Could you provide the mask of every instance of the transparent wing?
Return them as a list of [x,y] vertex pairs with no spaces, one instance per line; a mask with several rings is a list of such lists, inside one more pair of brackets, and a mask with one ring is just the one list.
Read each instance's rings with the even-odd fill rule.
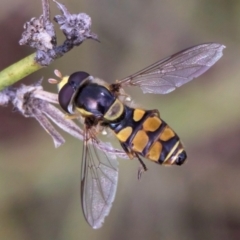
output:
[[116,190],[117,186],[118,176],[118,169],[117,167],[118,163],[115,156],[100,150],[101,148],[100,143],[95,137],[90,130],[85,130],[85,135],[82,164],[81,187],[81,195],[82,207],[85,218],[92,228],[96,229],[101,227],[104,221],[104,218],[108,215],[115,197]]
[[208,44],[203,44],[192,47],[177,53],[167,58],[157,62],[142,70],[130,76],[119,81],[118,83],[121,87],[128,86],[138,86],[142,89],[143,93],[167,94],[172,91],[202,74],[206,71],[213,65],[221,58],[223,54],[222,52],[225,46],[217,43],[206,43]]

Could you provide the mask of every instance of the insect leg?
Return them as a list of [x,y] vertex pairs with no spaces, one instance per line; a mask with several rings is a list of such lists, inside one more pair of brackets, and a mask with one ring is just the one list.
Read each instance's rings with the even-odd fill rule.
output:
[[65,119],[67,119],[71,120],[76,119],[80,117],[79,114],[75,113],[77,114],[65,114],[64,118],[65,116]]
[[129,157],[131,159],[133,159],[135,157],[135,153],[134,155],[133,152],[130,151],[124,143],[120,142],[121,145],[123,149]]
[[133,157],[137,157],[137,158],[139,161],[141,165],[140,166],[138,170],[138,179],[140,179],[143,172],[147,171],[147,167],[146,166],[142,160],[136,152],[134,152],[130,151],[124,143],[120,142],[121,145],[123,149],[129,157],[131,159],[135,158]]
[[142,160],[137,153],[136,156],[138,159],[141,165],[140,166],[138,170],[138,179],[140,179],[142,175],[142,172],[143,174],[146,170],[147,172],[147,167],[146,166]]

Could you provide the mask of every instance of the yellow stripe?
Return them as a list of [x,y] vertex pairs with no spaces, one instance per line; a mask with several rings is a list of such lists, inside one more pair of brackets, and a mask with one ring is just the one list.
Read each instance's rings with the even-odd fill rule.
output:
[[165,159],[163,163],[163,164],[170,158],[173,153],[177,148],[179,145],[180,141],[178,141],[171,150]]
[[167,141],[173,137],[175,136],[175,134],[171,128],[167,125],[161,133],[159,137],[159,139],[163,141]]
[[145,131],[141,130],[139,130],[135,136],[132,142],[133,145],[132,148],[134,151],[142,153],[142,152],[146,146],[149,140],[149,137],[147,135]]
[[123,129],[116,134],[117,138],[122,142],[124,142],[128,139],[132,132],[132,127],[128,126],[130,127],[127,127]]
[[179,150],[174,156],[173,155],[171,159],[169,159],[162,164],[166,165],[172,165],[177,163],[175,163],[177,159],[177,157],[185,150],[183,148],[179,149]]
[[162,122],[161,121],[158,117],[154,116],[155,117],[150,117],[145,120],[143,124],[143,129],[146,131],[154,132],[155,131],[159,128]]
[[145,113],[145,111],[141,109],[135,109],[133,115],[134,122],[135,120],[136,122],[141,120],[142,118]]
[[105,112],[104,118],[110,121],[116,120],[116,119],[120,117],[124,110],[124,106],[123,106],[122,102],[120,102],[117,98],[112,105],[110,107],[106,113]]
[[158,141],[154,143],[150,149],[147,155],[145,156],[149,159],[153,161],[157,161],[156,162],[159,160],[161,152],[162,152],[162,144]]

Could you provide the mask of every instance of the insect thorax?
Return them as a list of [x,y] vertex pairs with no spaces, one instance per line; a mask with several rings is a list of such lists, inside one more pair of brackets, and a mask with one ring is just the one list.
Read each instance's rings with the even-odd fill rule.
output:
[[99,83],[89,83],[79,89],[79,91],[76,95],[74,100],[75,102],[74,104],[78,110],[83,114],[81,115],[89,116],[93,116],[105,122],[110,122],[115,120],[121,116],[124,110],[124,107],[122,102],[117,98],[116,97],[106,86],[98,84]]

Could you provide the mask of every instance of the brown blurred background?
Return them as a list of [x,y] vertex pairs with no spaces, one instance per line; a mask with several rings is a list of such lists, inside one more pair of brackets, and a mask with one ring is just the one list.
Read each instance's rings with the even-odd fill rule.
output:
[[[173,240],[199,239],[212,240],[240,239],[240,90],[240,1],[234,0],[191,0],[134,0],[130,1],[110,0],[67,0],[63,2],[72,13],[85,12],[92,17],[92,30],[100,36],[101,44],[89,40],[60,59],[50,66],[21,81],[29,84],[44,76],[46,89],[56,92],[55,86],[49,86],[46,79],[53,76],[53,70],[58,67],[65,75],[77,70],[83,70],[111,82],[118,78],[122,78],[158,60],[185,48],[204,42],[218,42],[228,46],[224,51],[224,56],[209,72],[167,96],[153,95],[143,95],[139,89],[128,89],[137,104],[145,108],[158,108],[164,120],[168,122],[182,138],[188,153],[188,163],[180,167],[162,167],[145,160],[149,170],[138,182],[137,177],[138,161],[119,161],[119,183],[115,201],[109,216],[105,220],[104,226],[98,230],[92,230],[84,220],[80,205],[79,186],[81,159],[81,142],[63,133],[68,142],[56,150],[51,139],[34,119],[28,119],[12,111],[12,107],[1,108],[0,147],[0,239],[36,240],[119,239],[150,239]],[[0,68],[2,69],[33,52],[29,47],[22,47],[18,45],[24,23],[32,17],[41,15],[41,2],[22,0],[0,0]],[[59,13],[55,4],[51,2],[52,16]],[[60,32],[58,42],[63,39]]]

